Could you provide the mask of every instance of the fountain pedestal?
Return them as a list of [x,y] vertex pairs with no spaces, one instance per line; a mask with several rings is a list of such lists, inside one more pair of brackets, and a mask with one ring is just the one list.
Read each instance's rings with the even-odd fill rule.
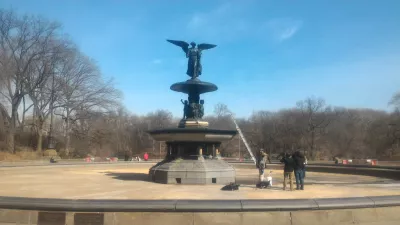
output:
[[152,130],[148,132],[156,141],[165,141],[167,145],[167,154],[164,160],[155,165],[150,169],[149,174],[152,180],[159,183],[176,184],[227,184],[231,182],[235,182],[235,172],[234,168],[224,161],[220,159],[219,150],[222,141],[229,141],[237,134],[237,130],[231,130],[209,129],[207,121],[202,120],[202,116],[204,112],[202,108],[204,102],[200,101],[200,95],[207,92],[211,92],[217,90],[217,86],[211,83],[203,82],[197,79],[191,79],[185,82],[176,83],[171,86],[172,90],[188,94],[188,99],[185,105],[185,116],[180,122],[177,128],[169,128],[156,130]]

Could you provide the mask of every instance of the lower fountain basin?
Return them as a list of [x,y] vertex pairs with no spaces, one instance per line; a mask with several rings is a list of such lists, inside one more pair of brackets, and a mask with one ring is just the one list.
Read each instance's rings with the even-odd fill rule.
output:
[[204,128],[165,128],[167,129],[154,130],[147,132],[157,141],[189,141],[200,142],[198,141],[207,142],[218,142],[227,141],[233,138],[237,134],[237,130],[224,130]]
[[149,176],[154,182],[168,184],[228,184],[235,181],[235,169],[225,161],[217,159],[205,159],[199,160],[185,159],[180,158],[176,159],[170,160],[165,160],[152,167],[149,172]]
[[237,134],[237,130],[228,130],[210,129],[206,127],[186,127],[184,128],[169,128],[156,130],[152,130],[148,132],[156,141],[165,141],[167,145],[167,154],[165,158],[162,162],[158,163],[149,170],[149,175],[154,182],[169,184],[227,184],[235,181],[235,169],[226,162],[220,159],[219,149],[221,142],[231,140]]

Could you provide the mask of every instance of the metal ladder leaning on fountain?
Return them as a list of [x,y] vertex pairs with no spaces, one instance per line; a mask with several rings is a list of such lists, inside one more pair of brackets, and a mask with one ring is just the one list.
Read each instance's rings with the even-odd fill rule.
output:
[[252,152],[250,147],[247,142],[244,136],[235,119],[232,112],[229,112],[229,116],[230,115],[232,120],[234,123],[239,134],[241,139],[242,139],[244,144],[245,144],[246,148],[248,151],[254,163],[255,164],[256,164],[256,160]]

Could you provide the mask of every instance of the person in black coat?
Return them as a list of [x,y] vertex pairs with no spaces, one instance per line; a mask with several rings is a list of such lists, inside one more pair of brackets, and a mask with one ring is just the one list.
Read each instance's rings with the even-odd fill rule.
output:
[[290,185],[290,190],[293,191],[293,173],[295,164],[294,160],[290,154],[289,153],[285,153],[285,156],[279,161],[283,163],[284,163],[284,177],[283,190],[287,190],[286,189],[287,180],[289,179]]
[[295,161],[294,172],[296,180],[296,190],[304,190],[304,178],[305,172],[304,174],[305,168],[305,158],[303,154],[299,151],[296,151],[293,155],[294,163]]

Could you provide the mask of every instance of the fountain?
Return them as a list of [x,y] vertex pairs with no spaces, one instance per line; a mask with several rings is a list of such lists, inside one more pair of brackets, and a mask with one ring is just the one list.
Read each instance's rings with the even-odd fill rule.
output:
[[212,92],[218,89],[216,85],[208,82],[203,82],[197,78],[202,72],[201,57],[202,51],[208,49],[216,47],[216,45],[206,44],[200,44],[196,46],[195,42],[190,43],[191,47],[189,49],[189,44],[183,41],[167,40],[170,42],[182,48],[188,59],[188,66],[187,73],[192,79],[171,85],[170,89],[174,91],[184,93],[188,95],[188,99],[182,102],[184,106],[184,114],[182,119],[176,128],[167,128],[147,131],[157,141],[165,141],[167,146],[167,153],[165,159],[149,169],[149,175],[154,182],[172,184],[227,184],[231,182],[235,182],[235,171],[233,167],[221,159],[219,150],[221,142],[230,140],[237,134],[237,130],[230,130],[212,129],[208,127],[208,122],[202,119],[204,115],[204,100],[200,100],[200,95],[208,92]]

